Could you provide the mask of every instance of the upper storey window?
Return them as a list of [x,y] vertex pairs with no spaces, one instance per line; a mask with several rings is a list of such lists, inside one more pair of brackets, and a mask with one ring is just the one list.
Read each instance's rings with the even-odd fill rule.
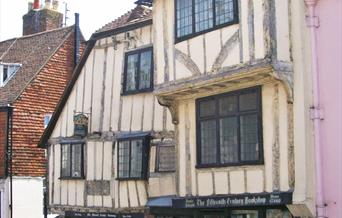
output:
[[19,69],[21,66],[21,64],[14,63],[14,64],[5,63],[1,63],[0,66],[0,87],[3,87],[11,78]]
[[263,162],[262,155],[262,133],[261,110],[261,100],[260,87],[243,90],[197,99],[196,103],[197,115],[197,141],[198,167],[208,167],[236,165],[255,164],[260,164]]
[[181,40],[186,39],[199,34],[210,31],[216,28],[233,24],[238,22],[238,18],[237,1],[235,0],[176,0],[176,39]]
[[153,88],[153,59],[152,48],[146,48],[126,53],[125,60],[124,84],[123,93],[125,94],[129,94],[147,91],[151,91]]

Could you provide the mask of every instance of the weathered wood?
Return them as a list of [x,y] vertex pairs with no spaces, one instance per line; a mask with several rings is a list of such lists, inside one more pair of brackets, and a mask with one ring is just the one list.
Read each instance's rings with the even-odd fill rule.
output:
[[87,195],[95,195],[93,196],[100,195],[110,195],[110,181],[108,180],[99,180],[97,181],[87,181],[86,183],[86,187]]
[[215,60],[214,64],[212,65],[211,72],[214,72],[220,69],[221,68],[224,61],[227,57],[229,53],[233,48],[238,41],[239,35],[239,31],[236,31],[225,43]]
[[192,74],[193,75],[199,75],[202,73],[196,64],[190,57],[179,50],[177,49],[175,49],[175,56],[176,60],[183,64]]

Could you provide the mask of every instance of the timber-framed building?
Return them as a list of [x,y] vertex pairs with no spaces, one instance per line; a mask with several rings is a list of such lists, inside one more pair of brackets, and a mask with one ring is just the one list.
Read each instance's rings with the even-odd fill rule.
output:
[[302,29],[305,23],[305,5],[299,1],[247,0],[139,0],[136,8],[94,33],[89,42],[84,55],[40,143],[48,148],[49,162],[49,200],[50,210],[68,218],[79,217],[214,217],[243,218],[310,217],[314,214],[313,164],[310,132],[312,128],[309,113],[311,85],[305,58],[308,47],[305,42],[307,35]]

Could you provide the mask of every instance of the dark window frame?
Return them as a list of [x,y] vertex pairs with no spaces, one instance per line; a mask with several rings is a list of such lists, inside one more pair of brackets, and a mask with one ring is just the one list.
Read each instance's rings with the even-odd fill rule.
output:
[[[81,180],[85,179],[84,158],[84,151],[85,143],[81,142],[83,143],[62,143],[60,149],[61,152],[60,157],[61,155],[60,163],[61,161],[60,170],[60,178],[58,179],[65,180]],[[74,146],[75,145],[81,145],[81,151],[82,149],[81,156],[81,175],[77,177],[72,175],[72,160],[73,162],[72,154],[72,150]],[[70,153],[68,154],[71,162],[70,163],[70,175],[68,176],[63,176],[63,172],[62,174],[63,168],[62,169],[63,159],[63,146],[66,146],[64,145],[69,145],[70,147]]]
[[[144,48],[131,51],[125,53],[124,66],[123,84],[122,91],[122,95],[127,95],[153,91],[154,87],[154,65],[153,50],[153,46],[145,48]],[[151,51],[151,61],[150,80],[150,86],[149,88],[139,89],[140,81],[140,69],[141,57],[141,53],[145,52],[147,51]],[[138,56],[138,64],[137,62],[138,68],[138,74],[139,76],[136,75],[137,79],[136,81],[135,90],[126,91],[127,81],[128,58],[128,57],[132,55],[136,55],[137,54]]]
[[[255,165],[260,165],[264,164],[263,145],[263,140],[262,117],[262,103],[261,86],[256,86],[258,87],[249,88],[215,95],[197,99],[196,100],[196,149],[197,161],[196,168],[204,168],[227,167],[232,166]],[[200,103],[206,101],[214,99],[216,108],[215,115],[213,116],[217,127],[221,116],[218,113],[218,103],[219,99],[229,96],[237,96],[248,93],[253,93],[254,91],[257,95],[257,108],[258,124],[259,152],[259,159],[254,161],[241,161],[241,150],[240,127],[240,121],[238,121],[238,162],[230,163],[220,163],[220,133],[216,134],[216,146],[217,150],[216,163],[208,164],[201,164],[201,134],[200,125],[201,121],[200,116]],[[250,110],[245,112],[237,112],[235,117],[240,117],[241,114],[246,115],[251,114]],[[237,103],[237,107],[239,107],[239,103]],[[219,132],[219,127],[216,131]],[[207,117],[203,120],[208,119]]]
[[[150,135],[146,135],[144,136],[137,136],[121,138],[117,140],[117,167],[117,171],[116,180],[122,181],[133,180],[147,180],[148,176],[149,162]],[[120,175],[119,170],[120,170],[119,163],[120,165],[119,152],[120,147],[119,142],[129,141],[130,146],[129,151],[130,160],[129,161],[129,175],[131,172],[131,159],[132,161],[131,152],[131,146],[132,146],[131,142],[135,140],[142,140],[142,164],[142,169],[141,176],[139,177],[133,177],[129,176],[129,177],[122,178],[118,175]]]
[[216,4],[215,0],[213,0],[213,26],[214,27],[197,32],[196,33],[195,10],[195,0],[192,0],[192,33],[187,35],[181,36],[179,37],[177,33],[178,28],[177,21],[177,2],[182,0],[174,0],[174,12],[175,28],[174,32],[175,36],[175,43],[178,43],[189,39],[209,32],[228,26],[236,24],[240,23],[239,22],[239,11],[238,0],[233,0],[234,16],[233,20],[228,22],[217,25],[216,24],[216,8],[215,4]]

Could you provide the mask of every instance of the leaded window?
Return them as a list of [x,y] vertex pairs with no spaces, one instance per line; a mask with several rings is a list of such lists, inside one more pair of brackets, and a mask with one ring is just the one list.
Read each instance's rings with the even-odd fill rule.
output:
[[221,26],[225,26],[239,22],[238,20],[237,0],[175,0],[176,4],[176,38],[179,40],[185,39],[204,32],[210,31]]
[[212,96],[196,100],[197,114],[197,122],[198,166],[204,166],[229,165],[262,163],[262,142],[260,88],[258,87],[249,89]]
[[61,147],[61,178],[82,178],[84,177],[83,166],[83,149],[84,145],[82,144],[62,144]]
[[145,179],[147,175],[148,151],[149,140],[147,136],[142,137],[120,139],[118,142],[118,179]]
[[139,50],[126,53],[125,62],[124,82],[123,93],[125,94],[136,93],[138,92],[149,91],[153,89],[153,59],[152,48],[148,48]]

